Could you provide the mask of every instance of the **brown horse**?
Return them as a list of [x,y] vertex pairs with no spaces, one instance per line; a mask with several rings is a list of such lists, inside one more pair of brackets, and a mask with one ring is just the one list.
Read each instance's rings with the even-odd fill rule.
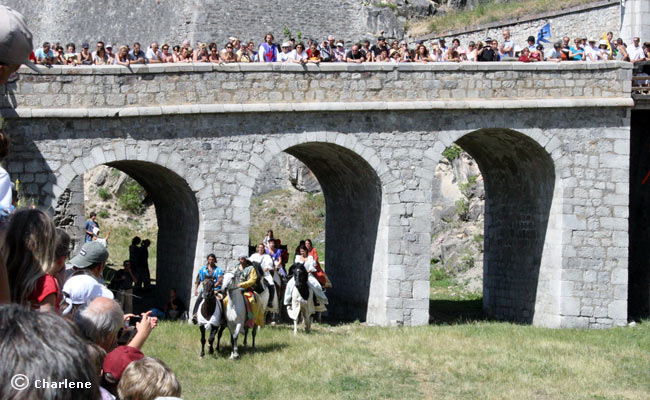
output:
[[217,344],[217,351],[219,351],[219,344],[223,328],[219,329],[222,324],[222,308],[219,299],[216,297],[214,289],[214,280],[210,277],[206,277],[203,282],[202,301],[197,315],[201,336],[201,351],[200,356],[204,357],[205,353],[204,348],[206,340],[205,335],[206,328],[210,330],[210,335],[208,341],[209,346],[208,353],[213,354],[214,352],[213,345],[216,333],[219,333]]

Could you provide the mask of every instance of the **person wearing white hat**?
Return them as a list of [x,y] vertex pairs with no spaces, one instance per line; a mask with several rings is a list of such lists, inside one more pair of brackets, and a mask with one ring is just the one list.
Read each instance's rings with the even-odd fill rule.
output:
[[336,48],[334,52],[334,61],[339,62],[345,62],[345,58],[346,52],[344,46],[344,42],[340,41],[336,43]]
[[28,60],[33,49],[32,34],[25,23],[24,18],[20,13],[6,6],[0,5],[0,85],[4,85],[8,80],[11,74],[17,71],[21,64],[25,64],[38,73],[38,70],[34,64]]
[[282,62],[286,62],[290,61],[291,57],[291,46],[290,42],[286,41],[284,42],[283,42],[281,46],[281,50],[277,55],[277,61]]

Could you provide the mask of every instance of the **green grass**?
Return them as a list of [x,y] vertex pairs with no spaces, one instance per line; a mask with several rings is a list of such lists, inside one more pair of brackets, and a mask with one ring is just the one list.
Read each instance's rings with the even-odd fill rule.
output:
[[368,327],[358,323],[334,326],[316,324],[311,334],[300,333],[294,337],[289,326],[265,327],[259,332],[256,352],[240,350],[241,360],[228,361],[229,347],[218,354],[200,359],[199,329],[195,326],[164,321],[153,332],[144,348],[144,353],[164,360],[175,373],[183,386],[183,399],[245,398],[254,399],[605,399],[645,399],[650,391],[650,322],[642,323],[633,328],[618,328],[607,330],[555,330],[493,322],[477,322],[453,325],[391,328]]
[[550,11],[564,9],[583,4],[592,3],[596,0],[514,0],[498,3],[493,0],[477,6],[472,9],[465,9],[434,16],[409,23],[409,35],[418,36],[433,33],[439,34],[445,32],[463,29],[489,23],[513,19]]
[[[275,190],[252,199],[251,204],[251,214],[250,243],[254,245],[262,242],[268,229],[273,229],[275,238],[280,238],[283,245],[287,245],[291,258],[300,241],[308,238],[312,239],[314,246],[317,250],[321,261],[325,261],[325,242],[317,239],[324,238],[325,224],[325,201],[322,193],[311,194],[286,190]],[[291,201],[292,197],[299,199],[296,204]],[[281,215],[288,217],[283,224]]]

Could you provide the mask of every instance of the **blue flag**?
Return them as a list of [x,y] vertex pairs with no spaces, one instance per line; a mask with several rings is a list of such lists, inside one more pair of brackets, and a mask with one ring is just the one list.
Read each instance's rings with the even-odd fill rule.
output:
[[537,43],[541,43],[543,42],[550,43],[549,39],[551,38],[551,34],[550,23],[548,23],[542,27],[538,33],[537,38]]

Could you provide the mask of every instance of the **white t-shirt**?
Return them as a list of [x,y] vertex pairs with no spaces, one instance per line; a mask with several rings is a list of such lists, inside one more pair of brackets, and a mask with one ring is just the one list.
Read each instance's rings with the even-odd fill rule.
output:
[[148,49],[145,56],[146,56],[147,60],[152,60],[161,61],[162,59],[162,53],[159,49],[157,52],[154,52],[152,48],[148,48]]
[[301,61],[306,60],[304,61],[308,60],[308,56],[305,50],[301,53],[298,53],[297,50],[294,49],[290,54],[290,56],[289,60]]
[[[311,273],[316,271],[315,266],[315,262],[312,256],[308,256],[306,261],[304,263],[305,269],[306,267],[307,272]],[[295,256],[294,263],[302,263],[301,256],[299,254]]]
[[631,61],[636,61],[645,58],[645,55],[642,46],[636,47],[635,48],[633,44],[629,49],[629,56]]
[[278,61],[281,62],[286,62],[291,60],[292,53],[290,52],[285,53],[283,52],[279,52],[277,58]]
[[8,213],[10,212],[12,203],[12,189],[10,177],[8,173],[4,168],[0,167],[0,208],[3,212]]

